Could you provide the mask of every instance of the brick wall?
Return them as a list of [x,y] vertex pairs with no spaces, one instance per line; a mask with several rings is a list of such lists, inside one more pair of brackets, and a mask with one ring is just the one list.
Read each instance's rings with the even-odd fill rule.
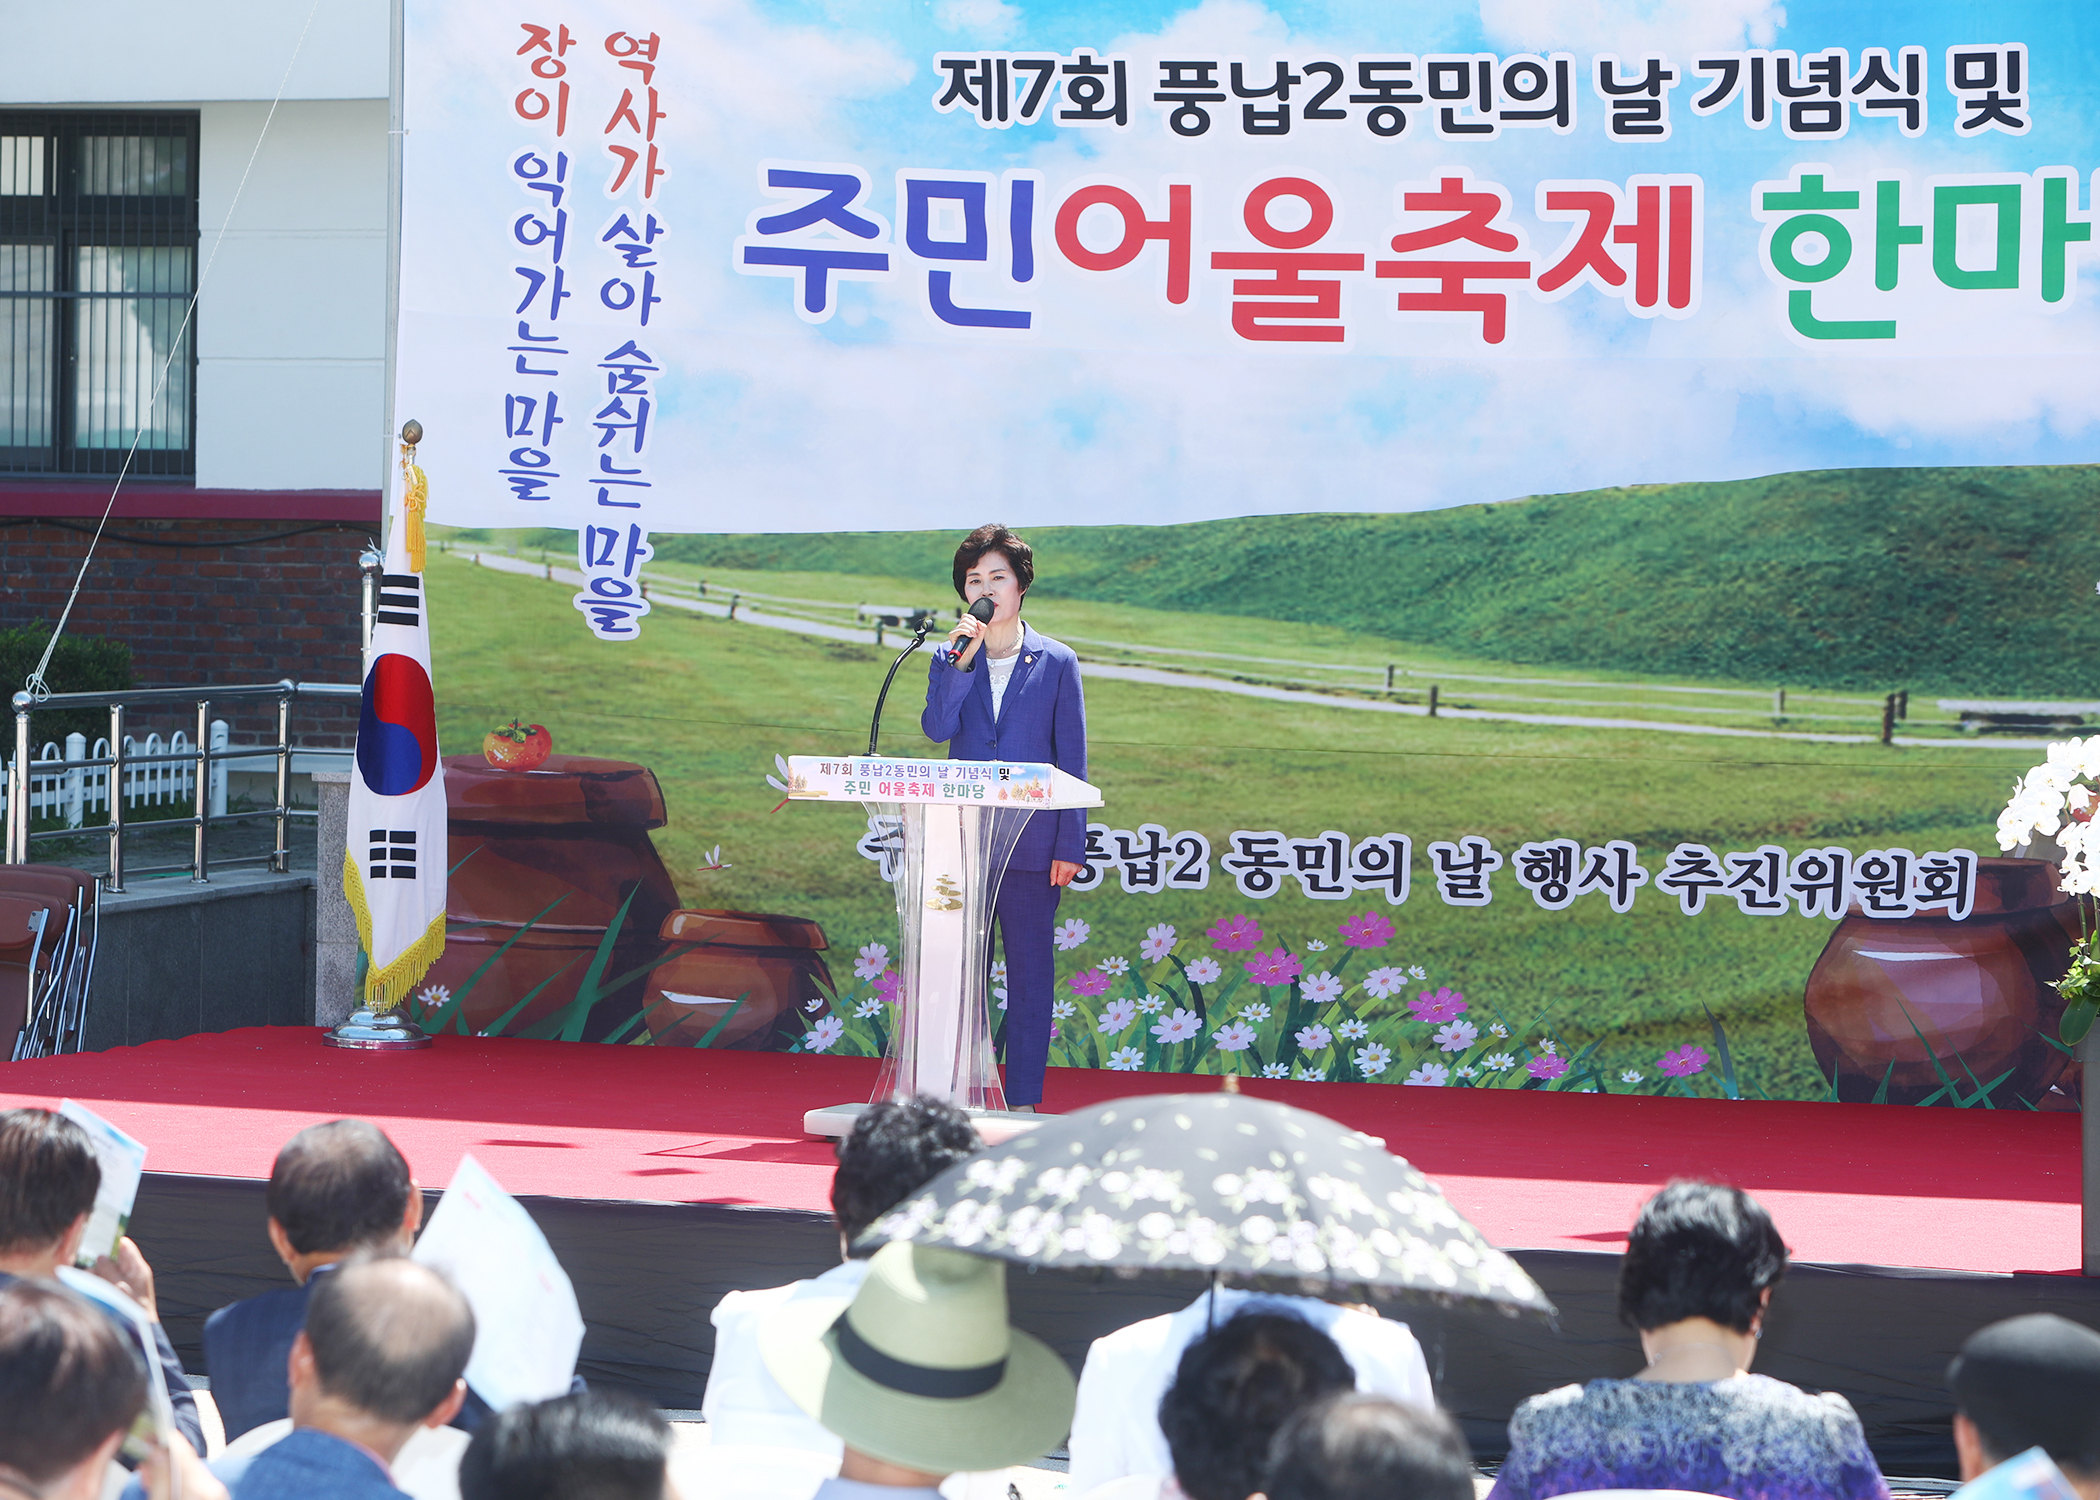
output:
[[[131,648],[137,685],[247,684],[288,678],[342,683],[360,680],[359,554],[371,529],[354,523],[195,519],[164,521],[118,518],[97,547],[67,631],[124,641]],[[90,540],[91,522],[0,521],[0,627],[21,628],[55,623]],[[293,736],[315,746],[346,747],[354,736],[355,706],[302,700],[294,703]],[[274,733],[274,705],[223,713],[237,738]]]

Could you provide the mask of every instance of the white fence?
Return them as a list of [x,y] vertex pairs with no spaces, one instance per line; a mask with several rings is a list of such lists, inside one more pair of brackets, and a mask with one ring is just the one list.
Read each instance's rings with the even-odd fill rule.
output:
[[[62,820],[68,828],[108,821],[110,766],[90,763],[111,758],[107,738],[97,738],[90,747],[83,734],[68,734],[64,746],[48,741],[30,763],[28,802],[32,820]],[[141,740],[127,733],[123,740],[122,790],[125,814],[144,813],[149,819],[154,809],[187,812],[194,808],[196,784],[195,744],[187,732],[177,728],[165,742],[157,731]],[[219,757],[244,758],[242,752],[230,751],[227,721],[211,720],[212,761],[206,790],[209,815],[222,818],[227,812],[226,762]],[[5,813],[14,762],[8,760],[8,779],[0,784],[0,816]],[[262,752],[275,759],[275,750]]]

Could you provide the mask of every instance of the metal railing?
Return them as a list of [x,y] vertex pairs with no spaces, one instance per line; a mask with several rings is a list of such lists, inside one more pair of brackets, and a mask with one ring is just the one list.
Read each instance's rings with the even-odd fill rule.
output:
[[[126,875],[124,839],[135,830],[127,817],[127,803],[163,801],[168,789],[161,768],[177,769],[191,796],[193,812],[187,819],[154,818],[147,826],[157,830],[188,825],[192,830],[192,856],[188,868],[193,883],[209,883],[210,834],[213,824],[274,820],[274,849],[266,858],[273,873],[288,872],[290,819],[317,817],[317,811],[289,806],[292,746],[290,726],[294,698],[357,700],[360,685],[285,681],[267,684],[162,688],[54,694],[40,701],[24,691],[13,694],[14,755],[7,769],[5,807],[5,863],[26,864],[34,841],[84,836],[80,826],[34,831],[34,810],[59,798],[70,805],[84,798],[86,777],[101,781],[108,812],[109,872],[102,888],[121,893]],[[32,758],[32,717],[36,712],[104,708],[110,716],[107,738],[95,746],[102,754],[39,760]],[[214,762],[275,760],[275,807],[229,814],[213,804]],[[271,699],[276,701],[276,743],[232,749],[214,730],[213,705]],[[149,737],[143,754],[126,733],[126,709],[194,704],[196,733],[189,743],[156,751],[157,734]],[[170,873],[185,867],[175,866],[136,873]]]

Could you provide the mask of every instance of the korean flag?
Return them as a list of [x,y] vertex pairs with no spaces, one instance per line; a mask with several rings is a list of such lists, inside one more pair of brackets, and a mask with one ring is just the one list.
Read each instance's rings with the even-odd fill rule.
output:
[[[364,1001],[377,1012],[399,1005],[444,950],[447,890],[447,801],[437,739],[428,639],[428,610],[420,564],[420,526],[412,523],[396,491],[365,673],[349,802],[344,884],[368,962]],[[405,462],[412,492],[421,490],[421,471]]]

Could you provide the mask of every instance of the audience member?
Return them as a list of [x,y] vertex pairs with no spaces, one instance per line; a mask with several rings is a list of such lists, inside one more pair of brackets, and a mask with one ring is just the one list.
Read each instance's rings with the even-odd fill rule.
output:
[[[76,1259],[101,1181],[101,1171],[85,1130],[51,1110],[24,1108],[0,1112],[0,1288],[22,1278],[55,1281]],[[158,1320],[151,1267],[129,1237],[119,1239],[115,1256],[97,1260],[95,1274],[126,1297],[98,1291],[98,1300],[133,1303],[144,1319],[133,1320],[130,1307],[104,1309],[139,1346],[142,1358],[157,1362],[165,1380],[177,1427],[198,1455],[206,1446],[195,1398],[180,1362]]]
[[802,1450],[836,1459],[842,1449],[838,1439],[801,1410],[771,1375],[758,1347],[760,1321],[776,1308],[801,1301],[851,1298],[867,1273],[868,1260],[852,1258],[850,1246],[870,1224],[950,1166],[975,1154],[982,1144],[967,1116],[949,1103],[924,1095],[906,1101],[871,1104],[839,1145],[831,1195],[843,1264],[812,1278],[769,1289],[728,1293],[714,1309],[715,1348],[702,1408],[716,1442]]
[[935,1500],[941,1480],[953,1473],[1003,1468],[1041,1458],[1067,1434],[1076,1386],[1061,1358],[1043,1342],[1009,1326],[1004,1262],[931,1246],[895,1241],[875,1253],[854,1296],[803,1297],[774,1307],[761,1321],[759,1343],[767,1367],[795,1404],[842,1440],[840,1473],[817,1488],[815,1500],[872,1500],[868,1486],[899,1492],[887,1500]]
[[1454,1422],[1443,1412],[1353,1392],[1327,1397],[1302,1410],[1285,1422],[1269,1449],[1265,1500],[1474,1500],[1470,1450]]
[[1368,1308],[1349,1308],[1311,1298],[1225,1289],[1205,1294],[1180,1312],[1134,1323],[1094,1341],[1082,1369],[1070,1445],[1070,1489],[1077,1495],[1126,1476],[1165,1477],[1174,1468],[1156,1415],[1183,1353],[1207,1329],[1250,1311],[1295,1316],[1326,1333],[1339,1347],[1355,1374],[1357,1389],[1432,1410],[1436,1400],[1422,1351],[1405,1322],[1384,1319]]
[[476,1433],[458,1470],[461,1500],[665,1500],[671,1430],[654,1409],[630,1397],[592,1392],[519,1406],[494,1417]]
[[2041,1446],[2084,1500],[2100,1500],[2100,1333],[2054,1314],[2030,1314],[1992,1324],[1971,1336],[1949,1368],[1948,1380],[1957,1401],[1953,1426],[1961,1477],[1965,1482],[2034,1447]]
[[1255,1311],[1242,1313],[1191,1343],[1182,1355],[1173,1380],[1158,1406],[1158,1423],[1170,1453],[1173,1479],[1187,1500],[1245,1500],[1264,1489],[1270,1446],[1286,1421],[1319,1398],[1355,1389],[1356,1376],[1334,1340],[1299,1316]]
[[1532,1500],[1592,1489],[1682,1489],[1751,1500],[1885,1500],[1888,1492],[1852,1407],[1838,1394],[1811,1395],[1789,1384],[1748,1373],[1773,1291],[1785,1272],[1787,1249],[1765,1210],[1741,1190],[1700,1182],[1675,1182],[1646,1203],[1637,1218],[1622,1265],[1618,1302],[1622,1319],[1638,1330],[1647,1365],[1633,1379],[1601,1379],[1535,1396],[1521,1405],[1510,1422],[1511,1448],[1490,1500]]
[[474,1343],[475,1321],[465,1298],[438,1273],[403,1257],[350,1261],[315,1284],[307,1301],[303,1329],[295,1336],[288,1360],[293,1432],[256,1454],[224,1459],[214,1466],[236,1500],[402,1500],[389,1466],[416,1430],[443,1426],[456,1414],[467,1391],[462,1376]]
[[304,1321],[314,1279],[359,1254],[406,1253],[421,1223],[422,1197],[400,1152],[379,1128],[361,1120],[334,1120],[299,1131],[278,1153],[266,1191],[267,1235],[295,1284],[224,1307],[207,1319],[204,1331],[205,1359],[227,1440],[289,1415],[288,1356]]

